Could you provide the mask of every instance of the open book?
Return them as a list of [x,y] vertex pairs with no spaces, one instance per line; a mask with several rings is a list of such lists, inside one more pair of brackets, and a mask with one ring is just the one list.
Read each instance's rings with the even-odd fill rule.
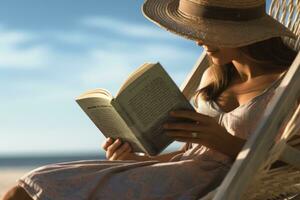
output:
[[181,92],[178,87],[159,63],[145,63],[132,73],[122,86],[117,94],[115,98],[106,90],[102,89],[97,89],[86,92],[79,96],[76,100],[79,105],[104,135],[106,137],[119,138],[123,141],[129,142],[134,152],[143,152],[149,155],[156,155],[166,148],[173,140],[163,132],[162,124],[168,121],[176,121],[168,116],[171,110],[185,109],[194,110],[194,108]]

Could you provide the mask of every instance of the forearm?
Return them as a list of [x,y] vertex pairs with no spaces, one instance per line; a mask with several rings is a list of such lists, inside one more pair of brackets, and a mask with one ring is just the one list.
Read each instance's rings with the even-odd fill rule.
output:
[[219,145],[218,151],[219,151],[225,154],[231,158],[233,160],[235,160],[237,156],[242,149],[244,145],[246,142],[247,141],[243,139],[232,135],[230,135],[228,140],[226,141],[228,142],[221,141],[222,144]]

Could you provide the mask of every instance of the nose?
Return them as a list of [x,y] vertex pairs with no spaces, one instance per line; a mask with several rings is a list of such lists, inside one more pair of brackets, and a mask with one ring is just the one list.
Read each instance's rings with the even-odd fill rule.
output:
[[198,46],[202,46],[206,51],[208,48],[208,46],[203,43],[203,41],[196,41],[196,43]]
[[199,46],[201,46],[205,49],[203,50],[210,51],[216,51],[220,49],[217,47],[205,44],[203,41],[199,40],[197,42],[196,40],[196,44]]

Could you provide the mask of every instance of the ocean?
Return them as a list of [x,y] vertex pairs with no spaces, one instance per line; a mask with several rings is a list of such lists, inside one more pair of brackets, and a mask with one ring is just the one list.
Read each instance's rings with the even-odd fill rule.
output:
[[21,156],[0,156],[0,168],[12,168],[10,167],[17,168],[32,168],[54,163],[66,162],[82,160],[94,160],[105,159],[105,158],[104,154],[96,153],[92,153],[94,154],[64,155],[47,155]]

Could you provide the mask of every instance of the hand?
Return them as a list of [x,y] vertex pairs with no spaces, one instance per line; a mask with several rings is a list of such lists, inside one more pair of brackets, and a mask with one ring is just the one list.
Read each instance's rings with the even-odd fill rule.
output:
[[129,144],[127,143],[121,143],[123,142],[119,139],[114,140],[111,138],[107,138],[107,140],[102,144],[102,148],[106,151],[106,158],[109,160],[123,160],[126,158],[127,154],[129,154],[132,150]]
[[138,161],[145,160],[148,158],[145,156],[136,155],[136,154],[132,152],[132,149],[129,143],[125,142],[124,144],[120,139],[113,140],[112,138],[107,138],[105,142],[102,144],[102,148],[106,151],[106,158],[109,160],[136,160]]
[[216,150],[225,154],[233,158],[235,158],[243,146],[245,142],[245,140],[234,136],[228,133],[226,129],[220,125],[212,118],[194,111],[186,110],[180,110],[176,111],[172,111],[170,114],[171,117],[175,118],[192,120],[192,122],[173,122],[165,123],[163,127],[166,131],[165,133],[169,136],[174,138],[175,140],[185,142],[199,143],[209,148]]

